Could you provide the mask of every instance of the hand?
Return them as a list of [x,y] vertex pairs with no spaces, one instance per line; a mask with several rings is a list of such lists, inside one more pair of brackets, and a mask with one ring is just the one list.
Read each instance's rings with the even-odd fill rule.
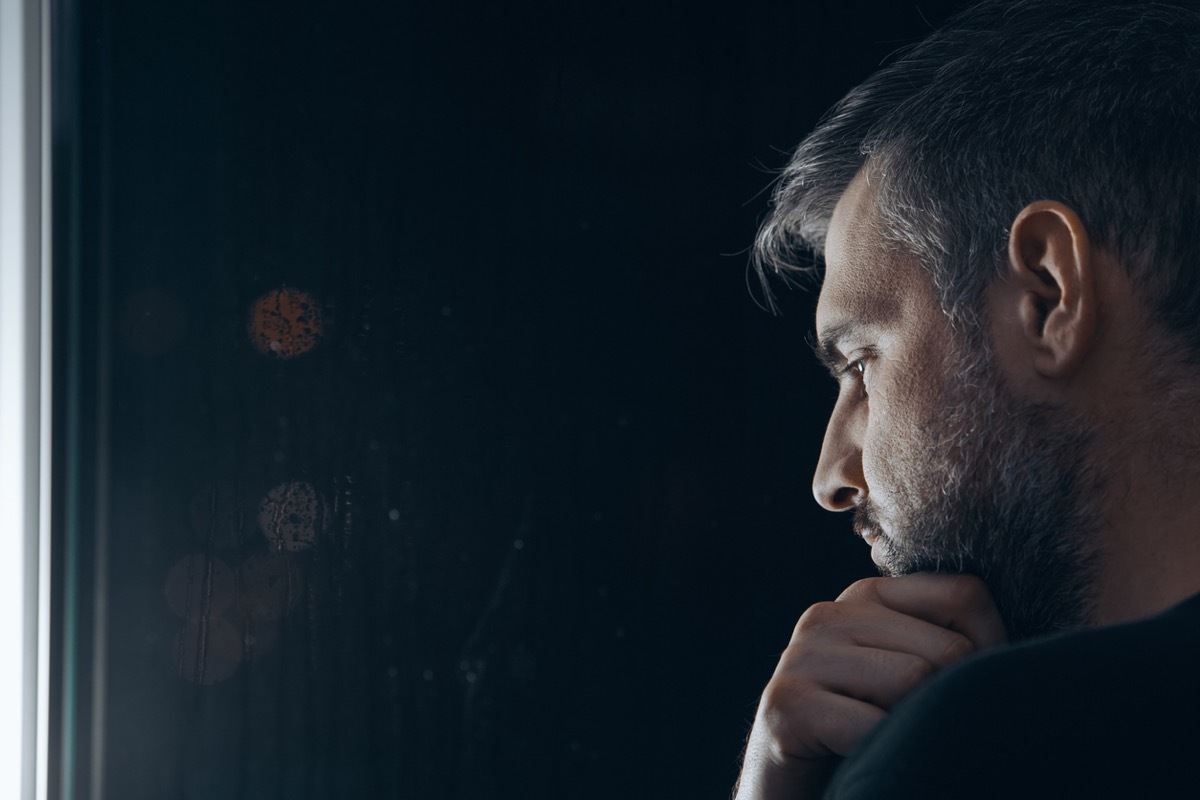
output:
[[995,605],[982,580],[970,575],[919,573],[897,577],[864,579],[850,586],[833,602],[816,603],[802,615],[772,677],[762,695],[745,754],[735,800],[794,800],[819,796],[835,762],[832,756],[844,756],[882,719],[893,705],[938,671],[976,651],[1005,641],[1006,635]]

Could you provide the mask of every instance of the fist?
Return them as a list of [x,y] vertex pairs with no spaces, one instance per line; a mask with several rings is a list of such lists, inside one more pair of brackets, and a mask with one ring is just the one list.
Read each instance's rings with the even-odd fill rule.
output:
[[831,756],[844,756],[906,695],[938,671],[976,651],[1005,641],[1006,635],[994,603],[983,581],[971,575],[920,573],[898,577],[865,579],[852,585],[833,602],[817,603],[803,614],[762,696],[748,743],[736,800],[767,800],[816,796],[822,790]]

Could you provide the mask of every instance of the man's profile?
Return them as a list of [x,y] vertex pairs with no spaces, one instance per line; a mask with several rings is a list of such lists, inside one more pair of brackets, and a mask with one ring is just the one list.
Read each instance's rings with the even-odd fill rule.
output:
[[849,511],[882,574],[804,612],[762,698],[746,750],[737,798],[1158,796],[1200,782],[1200,714],[1200,489],[1200,13],[1171,3],[988,0],[965,11],[852,90],[800,145],[776,188],[772,214],[760,231],[755,251],[764,274],[809,269],[806,253],[823,263],[814,345],[839,385],[814,479],[814,496],[828,510]]

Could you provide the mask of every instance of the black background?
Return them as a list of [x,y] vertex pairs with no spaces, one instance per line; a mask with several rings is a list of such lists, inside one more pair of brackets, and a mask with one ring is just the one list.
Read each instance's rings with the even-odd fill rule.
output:
[[[95,269],[100,369],[107,565],[102,781],[109,798],[531,798],[690,797],[727,795],[756,700],[801,611],[874,570],[846,524],[813,503],[809,485],[834,387],[806,351],[814,293],[781,290],[782,318],[761,310],[745,254],[765,209],[771,174],[826,108],[891,52],[943,21],[955,4],[926,2],[549,3],[145,3],[105,0],[80,13],[80,131],[87,269]],[[198,686],[171,648],[181,624],[163,595],[169,569],[190,553],[237,566],[271,551],[255,520],[270,488],[294,480],[314,486],[328,520],[311,548],[281,555],[299,575],[272,647],[253,651],[223,680]],[[257,352],[246,332],[254,300],[284,286],[307,291],[321,307],[325,330],[313,351],[285,360]]]

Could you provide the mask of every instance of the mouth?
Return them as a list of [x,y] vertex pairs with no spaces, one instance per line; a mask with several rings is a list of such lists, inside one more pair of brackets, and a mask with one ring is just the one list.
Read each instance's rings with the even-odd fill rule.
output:
[[853,530],[871,548],[871,557],[877,566],[881,567],[884,559],[884,546],[888,539],[878,522],[878,518],[871,508],[864,506],[856,509],[852,524]]
[[875,527],[868,524],[864,524],[862,519],[855,519],[852,527],[855,533],[863,539],[868,545],[872,545],[878,538],[880,534],[879,530]]
[[871,549],[871,557],[873,562],[879,567],[883,567],[883,543],[886,539],[879,529],[871,527],[855,525],[855,531]]

